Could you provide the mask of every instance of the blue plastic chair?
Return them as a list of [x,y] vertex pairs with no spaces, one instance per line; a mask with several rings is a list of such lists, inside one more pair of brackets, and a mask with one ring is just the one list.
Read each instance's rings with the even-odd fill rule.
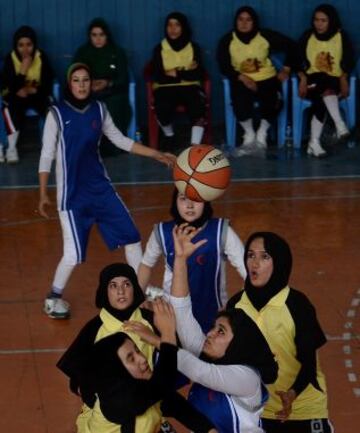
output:
[[129,75],[130,79],[129,84],[129,94],[128,92],[129,102],[131,107],[132,113],[132,117],[129,124],[127,133],[128,137],[134,140],[136,140],[137,123],[136,102],[136,83],[132,71],[129,71]]
[[[300,149],[304,130],[306,110],[311,107],[311,100],[300,98],[298,94],[298,77],[293,75],[291,79],[292,87],[292,114],[293,136],[293,144],[295,149]],[[350,130],[355,127],[356,117],[356,76],[351,74],[349,84],[349,97],[340,100],[340,109],[343,111],[347,125]]]
[[1,94],[0,97],[0,110],[1,108],[0,117],[0,142],[4,147],[5,149],[7,146],[7,135],[4,118],[3,116],[2,109],[3,106]]
[[[226,139],[228,148],[234,148],[236,145],[236,133],[237,121],[232,106],[230,90],[230,84],[228,78],[223,78],[224,99],[225,117]],[[287,123],[288,123],[288,97],[289,91],[288,80],[282,83],[282,88],[283,106],[278,116],[277,123],[277,142],[279,148],[283,147],[285,143]],[[271,59],[274,65],[278,70],[282,68],[283,63],[278,56],[272,56]]]

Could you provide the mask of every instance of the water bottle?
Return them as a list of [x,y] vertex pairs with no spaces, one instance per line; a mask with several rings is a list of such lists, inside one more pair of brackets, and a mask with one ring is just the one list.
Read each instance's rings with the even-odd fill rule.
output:
[[291,149],[293,146],[293,140],[292,133],[292,129],[290,124],[288,124],[286,128],[285,137],[285,146],[287,149]]
[[135,141],[141,143],[142,141],[142,136],[140,131],[138,129],[135,133]]

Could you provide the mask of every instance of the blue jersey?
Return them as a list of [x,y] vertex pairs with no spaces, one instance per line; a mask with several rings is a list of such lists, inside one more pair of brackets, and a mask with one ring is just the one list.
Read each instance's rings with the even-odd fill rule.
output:
[[239,398],[217,391],[211,390],[199,384],[195,383],[191,389],[188,398],[192,405],[208,418],[212,422],[219,433],[262,433],[260,417],[263,407],[268,397],[268,393],[264,385],[262,388],[262,399],[256,407],[251,407]]
[[78,208],[84,205],[93,203],[95,196],[99,197],[109,192],[113,188],[107,175],[99,154],[99,143],[102,136],[102,126],[104,114],[101,103],[94,101],[83,110],[76,109],[64,101],[51,108],[53,114],[58,123],[60,136],[58,142],[58,156],[59,160],[57,166],[58,208],[64,210]]
[[[223,284],[224,248],[226,232],[228,225],[228,220],[214,218],[209,220],[201,231],[193,238],[194,243],[202,239],[207,239],[207,242],[194,252],[192,256],[188,259],[188,272],[189,286],[191,297],[193,314],[199,323],[202,329],[205,333],[213,326],[216,314],[223,305],[226,298],[226,293]],[[163,250],[164,256],[167,264],[173,271],[174,259],[174,247],[172,233],[175,221],[158,223],[158,238]]]

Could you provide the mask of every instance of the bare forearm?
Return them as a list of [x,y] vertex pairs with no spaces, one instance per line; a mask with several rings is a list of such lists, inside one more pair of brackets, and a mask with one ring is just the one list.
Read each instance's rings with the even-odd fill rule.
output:
[[134,142],[132,147],[131,152],[132,153],[143,156],[152,158],[156,158],[158,156],[159,152],[156,150],[149,147],[143,145],[143,144],[136,142]]
[[148,285],[152,274],[152,268],[148,266],[141,262],[138,271],[138,281],[140,285],[144,292]]
[[50,173],[48,172],[39,172],[39,181],[40,195],[41,197],[45,195],[47,195],[47,188],[49,176]]

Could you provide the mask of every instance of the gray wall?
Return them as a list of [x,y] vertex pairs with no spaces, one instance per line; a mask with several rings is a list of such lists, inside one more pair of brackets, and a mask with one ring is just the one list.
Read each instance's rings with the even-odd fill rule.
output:
[[[58,77],[62,80],[66,69],[76,48],[85,41],[87,25],[93,17],[100,16],[107,20],[118,43],[127,51],[130,65],[134,72],[137,83],[139,121],[145,123],[145,90],[142,78],[142,68],[151,55],[152,48],[163,36],[163,24],[165,16],[174,9],[186,13],[193,27],[194,39],[203,47],[205,63],[213,82],[213,111],[215,123],[222,121],[222,93],[220,77],[215,60],[216,43],[222,35],[231,28],[234,13],[238,7],[248,4],[254,7],[259,13],[261,26],[277,30],[296,38],[308,27],[312,9],[322,1],[308,0],[250,0],[246,2],[230,0],[50,0],[0,0],[0,54],[3,55],[11,49],[12,35],[15,29],[23,24],[31,25],[38,33],[39,45],[46,50],[56,70]],[[344,27],[352,38],[358,56],[360,52],[360,0],[332,0],[328,2],[338,8]]]

